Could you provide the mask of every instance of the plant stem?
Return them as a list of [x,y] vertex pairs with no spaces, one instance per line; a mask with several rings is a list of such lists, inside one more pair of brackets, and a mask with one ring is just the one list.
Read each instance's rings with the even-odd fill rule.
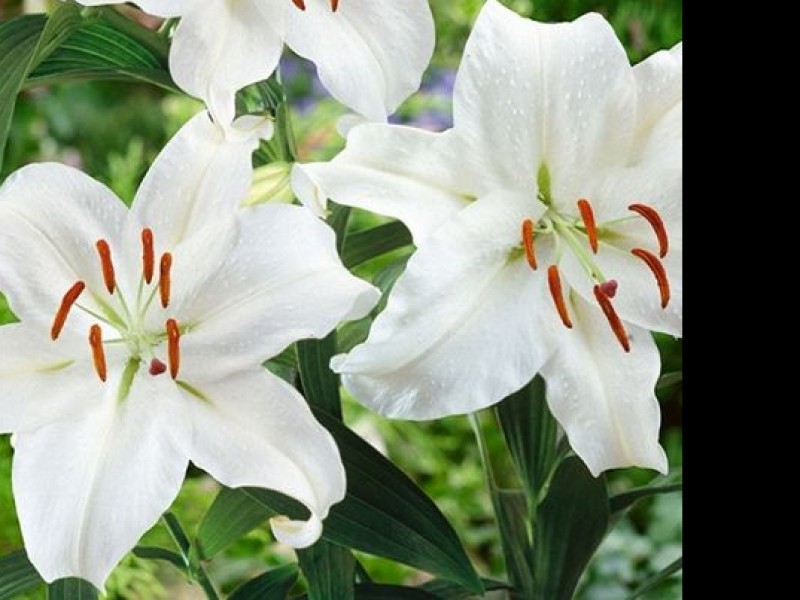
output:
[[219,600],[219,596],[200,561],[191,559],[192,549],[191,542],[174,514],[167,512],[162,517],[165,524],[178,549],[191,577],[196,580],[205,593],[208,600]]

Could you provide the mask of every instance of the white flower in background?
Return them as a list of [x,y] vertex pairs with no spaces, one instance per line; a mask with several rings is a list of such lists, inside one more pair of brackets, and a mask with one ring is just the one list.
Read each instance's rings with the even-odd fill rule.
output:
[[[336,99],[370,120],[385,121],[404,99],[419,88],[422,75],[432,56],[434,45],[434,23],[427,0],[405,0],[398,2],[367,0],[135,0],[148,13],[163,17],[181,17],[170,53],[170,69],[175,82],[187,92],[205,101],[218,121],[229,124],[234,114],[234,97],[237,90],[270,76],[277,67],[285,43],[297,54],[315,63],[322,83]],[[121,0],[78,0],[86,6],[121,3]]]
[[268,128],[248,117],[233,124],[239,139],[227,139],[203,112],[185,126],[155,160],[130,211],[105,187],[76,170],[57,164],[34,164],[16,171],[0,190],[0,285],[21,323],[0,327],[0,433],[14,433],[13,487],[27,554],[46,581],[77,575],[102,588],[109,571],[176,498],[190,460],[228,487],[259,486],[277,490],[302,502],[312,513],[307,522],[272,519],[277,539],[299,548],[316,541],[330,506],[344,498],[346,478],[335,442],[315,420],[300,393],[265,370],[261,363],[300,338],[325,336],[341,319],[362,317],[377,301],[377,291],[344,270],[336,254],[333,231],[300,206],[268,205],[237,211],[251,181],[251,153]]
[[682,324],[682,157],[681,47],[657,54],[633,68],[607,21],[593,13],[568,24],[543,24],[524,19],[492,0],[483,9],[467,44],[454,91],[454,128],[441,134],[382,124],[361,124],[350,132],[346,149],[331,162],[295,166],[295,189],[307,205],[323,211],[325,198],[399,218],[410,228],[418,248],[390,295],[386,309],[374,322],[368,340],[331,363],[355,398],[388,416],[425,419],[473,411],[499,401],[539,373],[546,379],[549,404],[574,448],[595,475],[611,467],[637,465],[666,471],[668,462],[658,442],[660,412],[653,390],[659,374],[659,354],[648,329],[680,336]]

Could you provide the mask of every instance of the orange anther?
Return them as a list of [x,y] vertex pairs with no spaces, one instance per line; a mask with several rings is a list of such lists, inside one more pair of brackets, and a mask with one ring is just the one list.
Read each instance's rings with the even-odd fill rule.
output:
[[180,333],[178,324],[175,319],[168,319],[166,323],[166,327],[168,347],[168,357],[170,374],[173,379],[177,378],[180,365],[180,346],[179,348]]
[[571,329],[573,326],[569,316],[563,294],[559,271],[556,265],[553,265],[548,268],[548,285],[558,313],[563,323],[566,327]]
[[534,242],[534,222],[530,219],[525,219],[522,223],[522,239],[528,264],[533,270],[537,270],[537,265]]
[[657,211],[651,207],[643,204],[631,204],[628,208],[643,217],[650,224],[656,235],[659,245],[659,254],[660,258],[665,258],[669,248],[669,243],[667,231],[663,221],[661,217]]
[[63,297],[59,308],[55,316],[51,329],[51,338],[54,342],[58,338],[64,326],[71,308],[85,289],[85,285],[83,281],[78,281],[67,291]]
[[167,307],[169,303],[171,290],[171,278],[172,256],[170,253],[164,253],[161,258],[160,263],[160,270],[159,289],[161,304],[163,308]]
[[99,255],[102,273],[106,288],[110,294],[113,294],[115,287],[115,273],[109,245],[106,241],[101,239],[96,242],[96,248]]
[[339,2],[339,0],[330,0],[331,7],[333,12],[336,12],[338,8]]
[[305,12],[306,8],[304,0],[292,0],[293,4],[299,9]]
[[142,257],[143,261],[143,276],[146,283],[150,284],[152,280],[154,272],[154,241],[152,229],[146,228],[142,230],[141,236],[143,251]]
[[580,199],[577,203],[589,242],[591,250],[596,255],[598,251],[598,233],[594,213],[590,203],[584,199]]
[[616,337],[626,352],[630,352],[630,344],[627,333],[621,320],[615,310],[609,297],[603,291],[600,285],[594,285],[594,294]]
[[670,300],[670,287],[666,272],[662,262],[655,255],[648,251],[643,249],[636,248],[630,251],[635,256],[643,260],[653,273],[656,279],[661,299],[661,307],[665,309]]
[[93,364],[100,379],[105,383],[107,376],[107,369],[102,340],[102,331],[100,326],[95,324],[90,327],[89,341],[92,352]]

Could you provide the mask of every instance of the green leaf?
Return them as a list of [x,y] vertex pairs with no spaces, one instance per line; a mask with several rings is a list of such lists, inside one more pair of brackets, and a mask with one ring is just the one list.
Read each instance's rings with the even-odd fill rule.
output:
[[682,569],[682,556],[673,562],[658,573],[646,580],[644,583],[628,596],[626,600],[634,600],[655,589],[671,576]]
[[[482,592],[482,585],[452,527],[433,502],[398,468],[338,420],[317,409],[314,415],[332,434],[339,447],[348,478],[347,498],[333,506],[324,523],[322,538],[336,544],[394,560],[458,583],[475,592]],[[271,516],[284,513],[294,519],[308,518],[308,511],[297,502],[278,493],[260,488],[241,488],[220,493],[201,523],[199,538],[206,555],[210,556]]]
[[392,585],[366,583],[362,584],[358,584],[355,589],[355,600],[439,600],[439,597],[422,588],[411,587],[398,585]]
[[497,490],[495,501],[495,510],[501,538],[508,576],[513,588],[525,596],[529,595],[534,588],[533,569],[533,555],[527,524],[528,508],[526,496],[521,490]]
[[182,571],[186,572],[187,568],[186,562],[181,555],[165,548],[149,546],[136,546],[132,551],[134,555],[140,558],[150,560],[162,560],[168,562]]
[[298,577],[298,567],[294,564],[289,564],[266,572],[243,584],[230,595],[229,600],[285,600]]
[[[441,600],[472,600],[483,597],[483,594],[479,595],[474,593],[455,583],[439,579],[434,579],[419,587],[432,594]],[[501,582],[484,578],[482,581],[485,592],[506,590],[510,590],[511,586],[505,582]]]
[[233,489],[223,488],[217,496],[201,522],[196,540],[201,556],[208,559],[212,558],[231,543],[237,540],[262,523],[269,517],[277,514],[265,508],[241,489]]
[[547,405],[544,380],[537,375],[530,383],[517,392],[509,396],[496,406],[495,410],[508,447],[517,470],[534,505],[538,502],[542,492],[551,476],[559,457],[557,437],[558,425]]
[[24,549],[11,553],[0,558],[0,599],[15,598],[45,583],[28,559]]
[[296,345],[299,370],[303,393],[309,403],[317,407],[341,420],[341,403],[339,391],[339,378],[329,367],[330,358],[337,352],[336,332],[334,331],[323,339],[317,340],[301,340]]
[[342,252],[342,260],[346,268],[352,268],[366,261],[401,247],[412,244],[412,237],[406,226],[397,220],[376,227],[352,233],[348,236]]
[[0,167],[9,131],[17,96],[28,76],[54,49],[80,25],[80,14],[77,5],[70,3],[60,3],[49,18],[39,15],[26,15],[0,23],[0,101]]
[[75,578],[67,578],[57,580],[47,586],[47,600],[94,600],[98,598],[98,592],[93,585],[81,579]]
[[677,492],[682,490],[682,483],[674,483],[676,484],[658,485],[653,485],[637,488],[612,496],[609,500],[609,505],[612,516],[627,510],[640,500],[657,495]]
[[310,600],[325,600],[334,599],[349,600],[354,597],[354,575],[356,563],[350,550],[321,539],[310,547],[297,551],[298,560],[302,571],[308,583],[308,596]]
[[537,598],[544,600],[570,600],[581,575],[592,556],[606,534],[609,523],[609,509],[604,477],[594,478],[579,458],[572,456],[561,462],[552,480],[545,498],[538,507],[534,535],[534,577],[536,582]]

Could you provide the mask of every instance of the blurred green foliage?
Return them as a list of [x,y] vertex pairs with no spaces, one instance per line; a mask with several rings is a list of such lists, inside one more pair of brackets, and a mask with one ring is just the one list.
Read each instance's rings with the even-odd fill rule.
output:
[[[197,101],[141,85],[88,82],[27,91],[19,97],[1,181],[16,168],[34,161],[59,161],[77,166],[108,185],[127,202],[131,202],[139,181],[165,141],[201,106]],[[482,575],[502,578],[504,570],[492,509],[472,432],[466,417],[453,417],[432,422],[415,423],[383,420],[346,397],[344,420],[376,445],[425,489],[453,524]],[[616,600],[681,554],[681,494],[674,494],[639,503],[608,537],[582,583],[579,597],[588,600]],[[503,3],[522,14],[544,21],[570,20],[588,11],[599,11],[611,21],[634,63],[661,48],[670,47],[682,38],[682,4],[676,0],[507,0]],[[408,100],[399,111],[397,120],[434,128],[448,121],[451,105],[446,81],[458,64],[469,29],[482,5],[482,0],[431,0],[437,27],[437,51],[422,92]],[[302,160],[330,158],[344,144],[333,126],[344,110],[315,87],[309,67],[297,76],[297,65],[283,65]],[[267,568],[295,560],[291,552],[277,550],[266,526],[247,535],[208,565],[211,578],[226,592]],[[172,567],[128,556],[109,581],[109,598],[176,598],[183,579]],[[682,464],[681,342],[665,336],[658,336],[665,376],[658,390],[664,413],[662,436],[672,467]],[[0,555],[22,546],[11,494],[11,449],[7,436],[0,439]],[[216,484],[201,473],[192,471],[173,509],[191,534],[215,495]],[[367,571],[378,581],[416,583],[425,577],[409,568],[372,557],[359,555]],[[646,483],[653,474],[632,468],[609,475],[610,488],[619,490]],[[401,251],[364,265],[358,273],[373,278],[407,252]],[[502,437],[488,414],[484,415],[488,443],[494,455],[505,456]],[[646,599],[681,598],[679,573]],[[171,547],[170,539],[164,528],[156,525],[142,543]],[[356,229],[373,225],[381,219],[356,210],[350,224]],[[22,2],[0,3],[0,19],[20,13]],[[0,324],[12,320],[4,299],[0,294]],[[514,483],[510,465],[498,475]]]

